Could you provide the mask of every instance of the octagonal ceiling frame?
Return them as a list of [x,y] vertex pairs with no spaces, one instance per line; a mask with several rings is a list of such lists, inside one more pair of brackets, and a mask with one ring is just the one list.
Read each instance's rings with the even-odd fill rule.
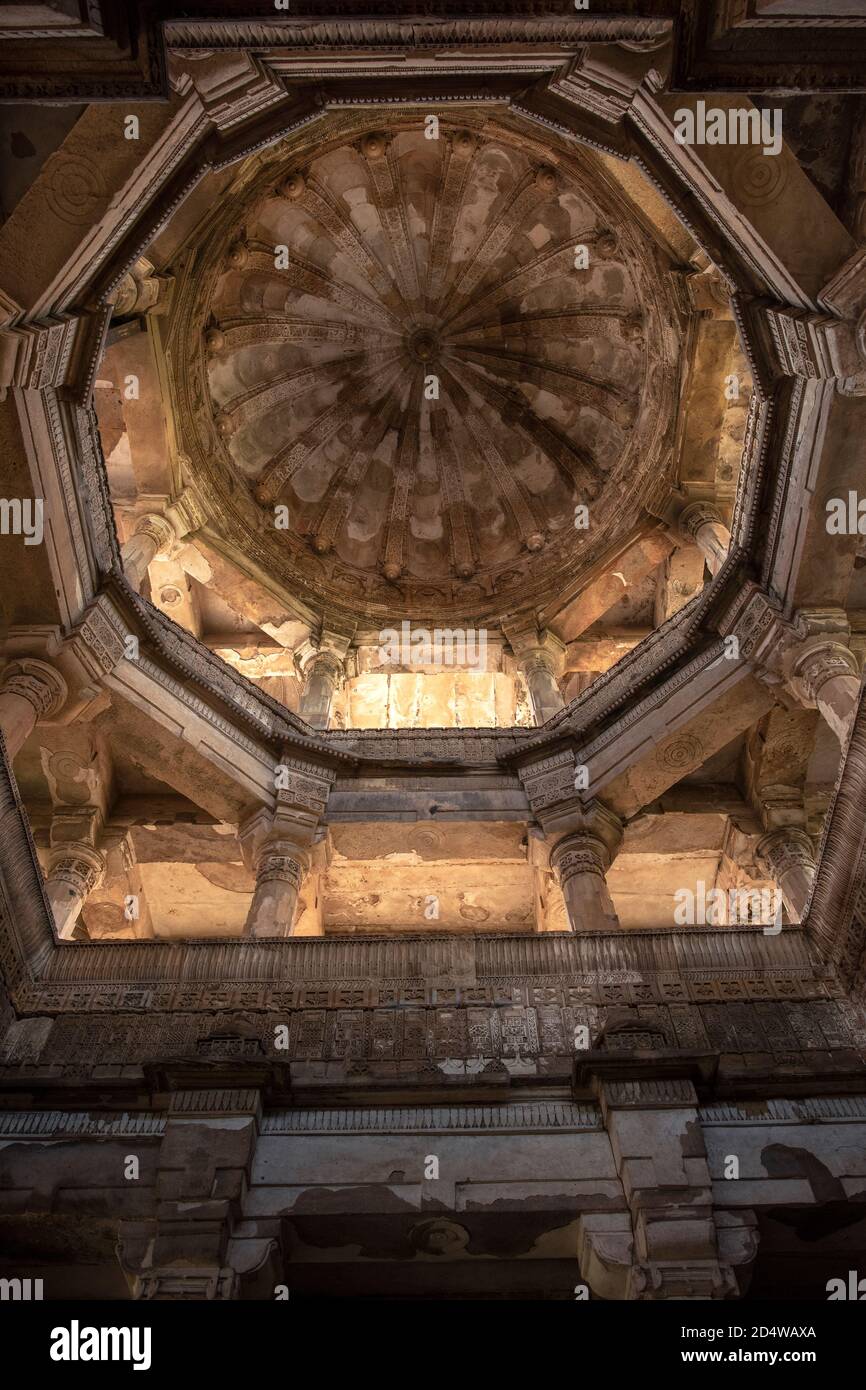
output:
[[[108,316],[105,307],[112,290],[178,206],[210,169],[222,168],[319,118],[322,108],[270,109],[226,140],[211,133],[200,103],[188,92],[180,111],[181,138],[165,139],[160,153],[160,175],[150,180],[149,197],[136,202],[142,216],[135,215],[130,196],[118,200],[126,209],[96,255],[93,275],[78,262],[49,308],[61,322],[62,339],[53,369],[19,383],[50,397],[54,418],[72,416],[79,449],[90,456],[90,492],[80,510],[94,520],[93,548],[102,574],[112,573],[117,593],[128,587],[118,571],[112,518],[105,514],[107,497],[94,417],[86,406]],[[735,549],[707,593],[654,634],[592,690],[527,740],[499,739],[500,766],[532,750],[533,756],[574,740],[576,719],[585,739],[590,732],[611,736],[610,717],[627,721],[629,705],[635,712],[633,722],[654,698],[651,688],[670,693],[686,672],[694,679],[696,660],[708,669],[717,659],[718,640],[711,625],[736,595],[748,566],[745,544]],[[741,536],[749,540],[758,499],[755,471],[764,456],[770,406],[757,400],[741,478]],[[577,140],[623,159],[629,143],[614,131],[600,147],[598,113],[584,111],[578,101],[569,133]],[[725,230],[703,204],[686,222],[699,243],[712,250]],[[177,658],[177,646],[158,636],[171,630],[163,616],[151,614],[151,636],[169,670]],[[13,314],[12,334],[58,334],[41,313],[31,320],[27,314]],[[272,702],[254,687],[244,690],[247,712],[236,708],[235,716],[249,720],[249,709],[257,704],[273,716]],[[458,739],[408,739],[416,756],[426,746],[465,748],[466,732]],[[322,752],[348,753],[353,740],[326,736],[308,742]],[[99,307],[74,319],[73,299],[81,300],[92,278]],[[186,671],[212,701],[215,687],[197,658]],[[283,734],[301,746],[308,738],[286,714]],[[653,111],[653,95],[644,89],[640,93],[642,126]],[[683,166],[675,168],[682,190],[690,189],[690,172]],[[785,362],[773,364],[762,380],[783,375]],[[239,690],[248,684],[231,671],[226,680]],[[62,442],[55,427],[54,444],[66,453],[65,422]],[[397,748],[399,741],[379,737],[378,746]],[[186,637],[182,640],[188,654],[198,645]],[[637,100],[637,86],[625,109]],[[676,197],[671,206],[683,216]],[[77,469],[67,472],[67,487]],[[778,439],[784,420],[775,425]]]

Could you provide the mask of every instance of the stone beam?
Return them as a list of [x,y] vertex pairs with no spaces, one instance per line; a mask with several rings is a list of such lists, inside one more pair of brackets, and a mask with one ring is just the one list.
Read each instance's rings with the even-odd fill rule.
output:
[[744,662],[729,661],[721,654],[716,663],[695,674],[689,683],[659,692],[643,719],[635,721],[617,737],[605,734],[577,752],[574,759],[589,768],[589,791],[600,795],[621,816],[629,818],[701,765],[764,714],[774,701],[770,691],[749,674]]
[[632,650],[652,631],[648,628],[622,629],[610,628],[601,635],[580,638],[568,643],[565,650],[563,668],[565,673],[602,673],[610,669],[623,655]]
[[199,535],[194,542],[181,547],[178,553],[178,560],[190,576],[215,591],[231,609],[282,646],[294,648],[309,636],[313,615],[306,616],[295,606],[278,597],[259,579],[249,577],[240,564],[216,548],[212,539]]
[[602,574],[592,581],[586,589],[557,613],[554,626],[566,644],[572,642],[625,596],[630,586],[642,580],[662,563],[674,548],[673,542],[661,533],[654,533],[638,540],[627,550],[610,561]]
[[125,662],[105,679],[112,696],[111,735],[122,742],[127,751],[154,777],[201,806],[219,820],[235,823],[256,806],[268,803],[274,795],[274,760],[267,750],[200,703],[200,709],[182,699],[182,692],[167,688],[156,675],[143,670],[140,663]]
[[655,623],[659,626],[683,607],[703,588],[705,557],[697,545],[681,545],[667,556],[660,567],[657,580],[654,607]]

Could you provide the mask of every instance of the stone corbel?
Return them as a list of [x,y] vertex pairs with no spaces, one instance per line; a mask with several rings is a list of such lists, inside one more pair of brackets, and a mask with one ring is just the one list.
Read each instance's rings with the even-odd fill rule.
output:
[[235,127],[287,98],[287,90],[281,77],[270,69],[265,61],[252,53],[237,49],[223,52],[209,52],[202,56],[179,53],[172,54],[171,71],[176,82],[181,72],[196,90],[209,119],[220,134],[233,131]]
[[68,384],[73,374],[72,364],[79,335],[86,334],[87,324],[80,316],[64,315],[51,318],[16,322],[10,320],[0,327],[0,399],[5,399],[7,388],[12,387],[39,391]]
[[829,314],[820,314],[780,304],[758,300],[746,304],[744,312],[763,350],[762,355],[769,365],[773,376],[818,379],[845,378],[859,369],[852,325]]
[[850,375],[839,371],[833,374],[846,377],[839,382],[838,388],[843,394],[858,395],[866,394],[866,248],[860,246],[852,255],[818,296],[818,304],[843,322],[849,336],[839,340],[844,344],[844,358],[837,348],[837,358],[840,368],[851,365]]
[[616,44],[589,44],[549,81],[548,87],[551,94],[585,110],[610,124],[618,124],[627,113],[641,84],[657,80],[651,75],[658,64],[655,50],[665,44],[665,36],[661,36],[658,44],[649,49]]
[[628,1297],[632,1268],[634,1243],[630,1216],[628,1212],[586,1213],[579,1216],[577,1231],[577,1254],[582,1279],[596,1297],[610,1301],[625,1301]]
[[694,309],[706,317],[721,320],[733,320],[729,289],[717,268],[704,253],[699,251],[692,259],[695,270],[685,276],[685,288]]
[[111,297],[113,318],[126,318],[134,315],[165,314],[170,308],[174,285],[174,277],[156,274],[154,264],[142,257],[123,278]]

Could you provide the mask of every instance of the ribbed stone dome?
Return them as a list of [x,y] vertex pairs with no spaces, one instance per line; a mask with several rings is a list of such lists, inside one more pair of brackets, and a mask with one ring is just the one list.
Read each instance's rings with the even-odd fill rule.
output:
[[[660,380],[658,358],[675,356],[674,316],[663,311],[663,294],[644,286],[658,275],[649,237],[613,215],[616,200],[511,132],[440,123],[434,139],[420,116],[407,128],[367,130],[343,141],[327,140],[267,182],[223,244],[199,312],[214,446],[231,483],[261,509],[257,537],[329,602],[366,613],[375,608],[440,614],[512,611],[564,583],[641,510],[658,458],[659,410],[674,373]],[[575,528],[575,506],[590,505],[590,528]],[[274,530],[274,507],[287,508],[288,526]]]

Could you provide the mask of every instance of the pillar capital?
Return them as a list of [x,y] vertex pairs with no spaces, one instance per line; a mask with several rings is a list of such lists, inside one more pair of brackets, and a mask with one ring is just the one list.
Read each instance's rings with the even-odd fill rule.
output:
[[311,852],[298,843],[279,834],[268,837],[260,843],[254,855],[254,863],[257,885],[274,882],[281,882],[291,884],[298,890],[310,866]]
[[702,527],[706,525],[724,525],[722,516],[717,506],[713,502],[706,500],[696,500],[686,505],[678,517],[678,527],[680,535],[686,543],[698,544],[698,536]]
[[778,885],[790,919],[798,923],[804,916],[817,866],[813,842],[805,830],[795,826],[784,826],[771,831],[760,839],[755,848],[755,858],[760,868]]
[[53,848],[49,856],[45,888],[53,913],[58,937],[66,940],[71,938],[82,907],[93,890],[101,881],[105,870],[106,858],[102,852],[85,842],[70,841]]
[[105,856],[101,851],[82,841],[69,841],[51,850],[48,861],[48,878],[55,880],[62,880],[80,889],[85,897],[98,885],[104,873],[106,861]]
[[556,845],[551,853],[550,862],[564,890],[567,883],[576,874],[594,873],[603,878],[612,861],[612,856],[607,846],[600,838],[585,832],[576,832],[564,837]]
[[179,538],[175,527],[165,514],[153,512],[149,512],[138,517],[134,526],[133,535],[149,537],[154,543],[154,557],[169,551]]
[[828,680],[841,675],[860,677],[856,657],[844,643],[828,638],[813,637],[808,640],[804,649],[796,653],[792,661],[791,672],[792,679],[799,682],[808,704],[817,705],[821,689]]
[[817,868],[813,841],[805,830],[792,826],[775,829],[764,836],[756,843],[755,854],[758,865],[779,883],[786,872],[794,868],[805,868],[813,874]]
[[551,855],[551,864],[559,861],[562,856],[584,846],[587,853],[597,858],[601,866],[601,873],[606,872],[620,848],[623,837],[623,823],[618,815],[596,799],[570,809],[567,816],[568,829],[555,845]]
[[0,676],[0,691],[17,695],[31,704],[39,719],[50,718],[58,713],[68,697],[68,689],[64,678],[56,668],[45,661],[34,658],[21,658],[8,663]]
[[680,514],[678,521],[679,533],[686,542],[697,545],[701,551],[712,574],[716,574],[725,560],[731,541],[731,535],[717,507],[711,501],[697,500],[688,504]]

